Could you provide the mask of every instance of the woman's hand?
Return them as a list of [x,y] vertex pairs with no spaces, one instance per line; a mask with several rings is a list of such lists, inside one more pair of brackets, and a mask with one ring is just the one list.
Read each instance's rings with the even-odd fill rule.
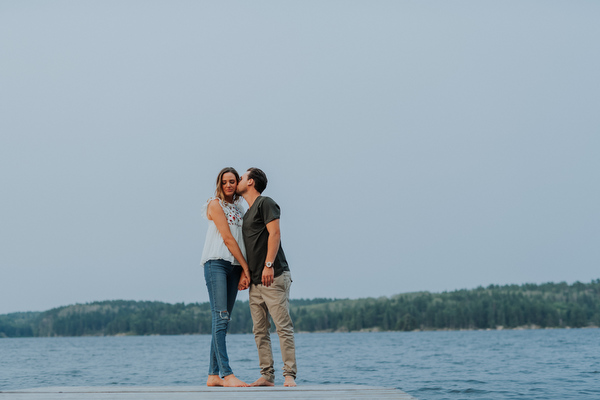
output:
[[250,280],[246,273],[242,273],[238,285],[238,290],[240,290],[240,291],[248,289],[250,282]]

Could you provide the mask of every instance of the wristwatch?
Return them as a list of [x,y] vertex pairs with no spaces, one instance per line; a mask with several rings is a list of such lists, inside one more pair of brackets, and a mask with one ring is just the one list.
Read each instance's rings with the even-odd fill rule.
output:
[[271,268],[273,267],[273,263],[271,262],[266,262],[265,265],[267,268]]

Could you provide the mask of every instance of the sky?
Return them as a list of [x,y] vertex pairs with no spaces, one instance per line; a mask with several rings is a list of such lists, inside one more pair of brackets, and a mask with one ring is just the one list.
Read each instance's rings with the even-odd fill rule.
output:
[[192,303],[209,301],[200,261],[207,225],[200,208],[214,192],[216,176],[222,167],[263,168],[270,181],[265,193],[281,206],[282,241],[293,276],[291,298],[364,298],[419,291],[439,292],[497,284],[591,281],[600,278],[600,58],[599,1],[251,1],[4,1],[0,4],[0,313],[43,310],[76,303],[118,299]]

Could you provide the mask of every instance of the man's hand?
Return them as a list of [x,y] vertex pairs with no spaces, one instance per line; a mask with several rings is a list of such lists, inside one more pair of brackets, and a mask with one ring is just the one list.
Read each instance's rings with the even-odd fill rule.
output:
[[250,282],[250,280],[247,275],[243,272],[242,272],[239,283],[238,284],[238,290],[242,291],[248,289]]
[[262,284],[267,287],[268,287],[273,283],[274,277],[274,273],[273,268],[267,268],[266,265],[263,269],[262,278]]

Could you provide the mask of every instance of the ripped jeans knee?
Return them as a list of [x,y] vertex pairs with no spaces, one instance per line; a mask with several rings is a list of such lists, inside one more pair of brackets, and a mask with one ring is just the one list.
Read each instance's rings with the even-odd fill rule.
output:
[[229,321],[231,320],[230,315],[228,311],[218,311],[219,317],[223,320]]

